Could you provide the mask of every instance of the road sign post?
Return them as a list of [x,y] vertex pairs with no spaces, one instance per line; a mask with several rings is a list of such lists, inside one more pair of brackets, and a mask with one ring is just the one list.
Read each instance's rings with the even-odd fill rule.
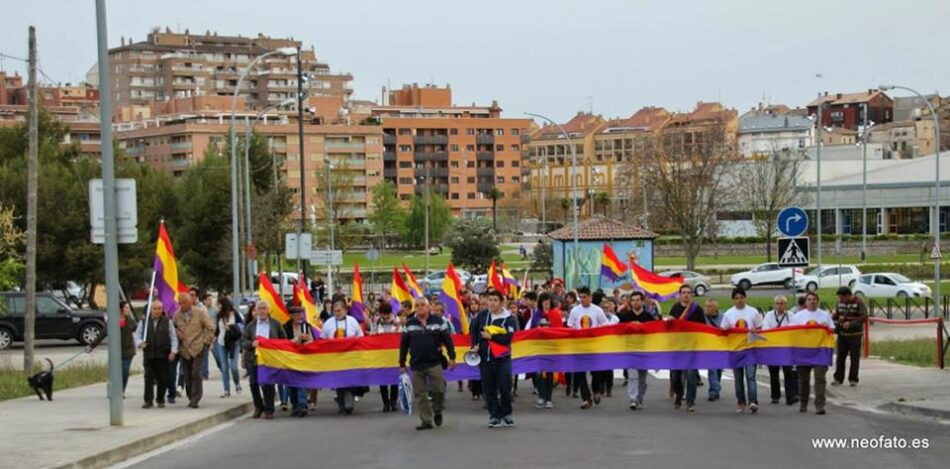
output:
[[809,262],[809,237],[790,237],[788,238],[782,238],[778,239],[778,264],[783,267],[801,267],[808,266]]
[[792,238],[800,236],[806,231],[809,225],[808,217],[805,211],[799,207],[787,207],[779,212],[777,219],[778,229],[784,236]]

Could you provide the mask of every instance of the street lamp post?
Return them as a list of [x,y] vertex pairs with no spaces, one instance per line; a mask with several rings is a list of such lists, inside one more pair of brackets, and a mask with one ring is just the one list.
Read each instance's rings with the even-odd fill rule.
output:
[[817,111],[817,125],[816,134],[817,138],[816,149],[816,168],[817,172],[816,179],[816,229],[817,233],[816,237],[817,253],[816,272],[821,272],[822,256],[822,223],[821,200],[821,162],[822,134],[823,126],[822,117],[824,106],[824,102],[819,92]]
[[289,56],[296,53],[296,49],[287,47],[268,52],[257,57],[242,71],[232,96],[230,123],[229,127],[231,158],[230,165],[232,232],[232,291],[234,303],[239,305],[240,285],[240,241],[238,225],[239,212],[238,207],[238,183],[239,179],[238,164],[236,149],[236,137],[235,126],[237,99],[243,82],[248,73],[258,62],[267,57],[277,55]]
[[[935,152],[935,171],[934,194],[934,213],[931,218],[931,222],[933,229],[934,247],[939,250],[940,244],[940,139],[939,118],[936,111],[930,102],[920,93],[913,89],[904,86],[888,85],[880,85],[879,88],[882,92],[894,89],[900,89],[913,93],[926,104],[930,111],[934,124]],[[934,272],[934,293],[936,310],[935,314],[942,314],[941,305],[942,301],[941,294],[941,259],[935,259]]]
[[864,103],[862,109],[864,126],[862,134],[862,234],[861,263],[867,262],[867,141],[869,129],[868,122],[868,112],[867,103]]
[[547,166],[547,157],[543,156],[540,176],[541,194],[541,208],[542,226],[541,230],[542,234],[546,234],[546,182],[548,169]]
[[577,280],[577,260],[579,257],[579,237],[578,216],[577,193],[577,185],[576,181],[577,171],[577,160],[575,151],[569,135],[563,128],[563,127],[551,119],[540,114],[528,113],[524,114],[545,120],[556,127],[564,138],[565,142],[569,149],[571,157],[571,196],[573,212],[573,237],[575,264],[572,280],[572,286],[576,286]]

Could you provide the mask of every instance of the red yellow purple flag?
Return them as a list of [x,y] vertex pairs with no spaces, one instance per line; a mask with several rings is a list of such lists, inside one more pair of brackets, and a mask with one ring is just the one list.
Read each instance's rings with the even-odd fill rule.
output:
[[269,278],[265,272],[261,272],[259,276],[259,286],[258,295],[262,301],[267,302],[270,306],[270,312],[272,317],[282,323],[287,322],[290,318],[287,308],[283,300],[276,291]]
[[616,281],[623,277],[627,270],[628,266],[621,261],[619,259],[609,244],[604,243],[603,248],[601,272],[601,275],[608,278],[612,281]]
[[406,277],[406,281],[409,291],[413,298],[421,297],[425,296],[424,291],[417,281],[412,272],[405,264],[401,264]]

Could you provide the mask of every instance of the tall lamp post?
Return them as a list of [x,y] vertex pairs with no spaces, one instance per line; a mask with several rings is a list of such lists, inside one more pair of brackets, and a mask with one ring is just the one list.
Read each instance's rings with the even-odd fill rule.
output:
[[240,286],[240,241],[238,225],[239,212],[238,207],[238,201],[239,197],[238,190],[239,174],[236,147],[236,137],[235,126],[237,99],[243,82],[248,73],[258,62],[267,57],[277,55],[290,56],[296,54],[296,48],[286,47],[268,52],[257,57],[242,71],[232,96],[230,123],[229,128],[231,152],[230,168],[231,176],[231,203],[232,225],[232,293],[234,297],[235,304],[239,304]]
[[539,118],[555,126],[559,131],[565,140],[565,144],[568,146],[571,157],[571,196],[573,212],[573,240],[575,261],[572,279],[572,287],[576,287],[578,275],[577,270],[577,261],[579,258],[579,237],[578,216],[577,193],[577,185],[576,181],[577,171],[577,160],[574,146],[571,142],[569,134],[563,128],[563,127],[551,119],[542,115],[525,112],[526,115]]
[[[939,250],[940,244],[940,139],[939,118],[936,111],[930,102],[920,93],[913,89],[907,87],[894,85],[880,85],[879,88],[882,91],[897,89],[905,90],[914,94],[926,104],[930,111],[934,124],[935,152],[935,172],[934,195],[934,213],[931,218],[931,222],[933,229],[934,247]],[[935,259],[934,272],[934,293],[936,310],[935,314],[942,314],[941,305],[942,301],[941,294],[941,259]]]
[[862,146],[862,232],[861,263],[867,262],[867,143],[868,135],[873,123],[869,121],[867,103],[862,104],[863,117]]
[[545,154],[542,158],[542,165],[540,174],[541,196],[541,208],[542,226],[541,231],[543,235],[547,232],[546,227],[546,180],[548,175],[547,158]]

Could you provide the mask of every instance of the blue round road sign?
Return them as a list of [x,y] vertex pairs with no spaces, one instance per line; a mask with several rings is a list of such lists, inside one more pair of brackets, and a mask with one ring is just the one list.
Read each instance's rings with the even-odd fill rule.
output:
[[805,211],[799,207],[788,207],[779,212],[777,219],[778,230],[784,235],[788,237],[796,237],[801,235],[808,229],[808,217]]

